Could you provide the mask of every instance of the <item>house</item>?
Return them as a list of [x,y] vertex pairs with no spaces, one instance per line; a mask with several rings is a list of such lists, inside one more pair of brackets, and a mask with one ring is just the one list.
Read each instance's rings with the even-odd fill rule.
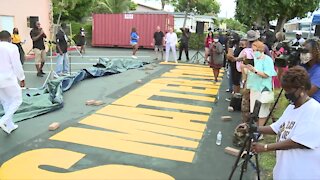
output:
[[32,41],[30,37],[30,33],[32,25],[35,21],[39,20],[44,31],[50,39],[51,35],[51,31],[50,30],[53,19],[52,16],[52,5],[51,0],[0,0],[0,4],[3,6],[0,12],[0,31],[4,30],[8,30],[11,34],[14,27],[19,28],[19,33],[23,42],[25,39],[26,43],[23,46],[25,52],[28,53],[32,48]]
[[[192,13],[189,13],[187,16],[186,25],[190,30],[190,32],[196,32],[197,21],[198,22],[204,23],[204,32],[207,32],[208,29],[214,27],[214,21],[215,17],[211,16],[203,15],[196,15]],[[174,13],[174,28],[177,32],[182,27],[185,19],[185,13],[181,12],[178,12]]]

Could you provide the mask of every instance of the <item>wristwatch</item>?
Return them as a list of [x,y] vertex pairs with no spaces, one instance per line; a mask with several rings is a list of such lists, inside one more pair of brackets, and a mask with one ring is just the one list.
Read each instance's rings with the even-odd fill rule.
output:
[[268,144],[265,144],[264,146],[264,150],[267,151],[268,149]]
[[256,71],[253,73],[258,74],[258,71]]

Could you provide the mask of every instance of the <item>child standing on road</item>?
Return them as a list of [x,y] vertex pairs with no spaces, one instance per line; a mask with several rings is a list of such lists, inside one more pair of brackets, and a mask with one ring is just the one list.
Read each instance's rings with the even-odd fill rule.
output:
[[137,59],[136,54],[136,53],[138,49],[138,43],[139,37],[137,31],[135,27],[133,27],[131,32],[130,41],[130,45],[132,46],[133,50],[132,57],[133,59]]

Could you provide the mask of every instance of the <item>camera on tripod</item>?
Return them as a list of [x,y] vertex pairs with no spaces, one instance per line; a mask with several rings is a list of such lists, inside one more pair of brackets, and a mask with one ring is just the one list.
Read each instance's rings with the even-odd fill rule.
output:
[[283,54],[282,54],[278,57],[275,58],[275,66],[278,67],[288,67],[286,66],[292,67],[300,64],[300,54],[302,53],[306,53],[309,51],[303,47],[299,46],[294,46],[290,45],[290,41],[281,41],[276,48],[277,51],[283,48],[284,50]]

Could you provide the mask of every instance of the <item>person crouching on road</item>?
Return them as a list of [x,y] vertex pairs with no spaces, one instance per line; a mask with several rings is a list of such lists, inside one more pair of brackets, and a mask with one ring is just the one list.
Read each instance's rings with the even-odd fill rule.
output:
[[178,40],[176,33],[174,32],[172,27],[170,27],[168,32],[165,37],[166,41],[166,57],[165,62],[168,62],[170,53],[170,49],[172,49],[174,59],[175,63],[178,63],[177,58],[176,51],[176,47]]
[[65,23],[62,23],[60,28],[57,34],[56,35],[56,50],[58,54],[57,58],[56,67],[56,72],[58,76],[60,76],[68,74],[69,68],[68,55],[67,51],[68,45],[68,39],[66,33],[65,35],[66,25]]
[[[11,41],[11,34],[7,31],[0,31],[0,52],[1,56],[0,77],[0,102],[4,110],[4,114],[0,120],[0,126],[2,130],[9,134],[13,131],[19,127],[13,123],[13,116],[14,114],[22,103],[22,92],[21,87],[25,87],[25,77],[23,69],[20,61],[20,57],[18,49],[16,45],[10,43]],[[20,81],[20,87],[19,85],[18,80]]]
[[214,81],[215,83],[218,82],[218,78],[220,71],[220,70],[223,66],[224,58],[224,50],[222,45],[219,41],[218,36],[215,36],[213,41],[210,46],[210,60],[209,62],[210,66],[213,70],[214,77]]

